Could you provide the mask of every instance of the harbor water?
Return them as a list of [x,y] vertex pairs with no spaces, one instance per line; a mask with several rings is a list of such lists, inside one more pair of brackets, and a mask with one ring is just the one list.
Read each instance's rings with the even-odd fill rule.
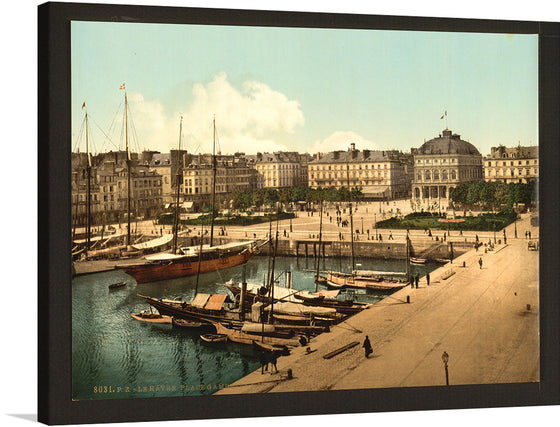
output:
[[[191,301],[196,293],[196,276],[143,284],[138,284],[123,271],[115,270],[101,273],[79,276],[72,280],[72,391],[74,400],[209,395],[243,377],[260,367],[259,355],[251,346],[234,343],[206,343],[200,339],[200,334],[213,332],[211,325],[201,329],[180,328],[137,321],[131,317],[131,313],[149,310],[150,306],[138,295]],[[292,273],[292,288],[315,291],[314,274],[314,258],[277,257],[274,268],[277,285],[284,286],[288,270]],[[198,293],[228,293],[223,283],[232,279],[237,283],[241,282],[244,266],[236,267],[200,275]],[[395,260],[356,259],[356,269],[405,272],[404,261]],[[262,283],[267,274],[270,261],[266,256],[252,258],[246,265],[246,282],[251,283]],[[390,296],[363,290],[343,291],[339,298],[352,298],[357,301],[373,303]],[[321,261],[320,270],[350,271],[350,259],[326,259]],[[411,272],[422,276],[434,269],[436,265],[411,265]],[[127,280],[125,287],[109,292],[108,285]]]

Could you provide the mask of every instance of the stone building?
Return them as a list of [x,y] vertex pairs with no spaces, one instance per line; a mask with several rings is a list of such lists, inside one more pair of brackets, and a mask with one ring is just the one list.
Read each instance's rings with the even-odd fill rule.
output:
[[395,150],[383,151],[375,150],[357,150],[354,143],[348,151],[336,151],[322,154],[318,153],[317,158],[309,163],[308,170],[308,176],[309,186],[314,188],[343,187],[362,187],[362,192],[365,200],[386,200],[410,197],[410,187],[412,167],[412,161],[410,156]]
[[[216,155],[216,162],[215,206],[221,209],[230,208],[230,204],[236,191],[252,191],[257,189],[258,176],[257,171],[248,165],[243,153],[237,153],[233,155]],[[193,208],[198,211],[204,210],[206,204],[212,203],[212,191],[213,171],[211,154],[202,154],[192,157],[191,161],[183,170],[183,185],[181,192],[184,196],[185,201],[193,202]]]
[[307,166],[310,156],[307,154],[300,154],[296,152],[279,152],[269,153],[265,152],[246,156],[248,163],[258,172],[258,188],[272,188],[276,189],[289,188],[296,186],[307,186]]
[[484,177],[486,181],[501,181],[507,183],[526,183],[538,181],[539,177],[539,169],[538,146],[527,146],[507,147],[500,145],[501,146],[491,148],[491,153],[484,158]]
[[476,147],[470,143],[461,139],[460,135],[454,134],[449,129],[445,129],[439,136],[424,143],[420,148],[411,150],[414,162],[414,178],[412,182],[412,197],[423,202],[440,202],[448,200],[450,192],[461,182],[480,180],[484,179],[482,157]]
[[[91,205],[90,210],[93,225],[103,225],[124,220],[127,207],[127,193],[128,173],[126,163],[126,152],[120,151],[100,154],[92,158],[90,194]],[[153,217],[160,211],[163,202],[162,195],[162,177],[156,171],[152,170],[146,165],[139,164],[139,155],[134,152],[131,156],[131,208],[133,215],[143,217]],[[84,155],[72,153],[72,212],[74,225],[81,226],[86,223],[87,182]]]

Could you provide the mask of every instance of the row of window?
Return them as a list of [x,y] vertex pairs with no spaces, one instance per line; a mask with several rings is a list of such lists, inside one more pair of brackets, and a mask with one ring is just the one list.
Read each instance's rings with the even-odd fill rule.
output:
[[[525,175],[530,175],[531,173],[531,169],[527,168],[528,169],[508,169],[506,170],[502,169],[498,169],[486,170],[486,175],[489,176],[515,176],[515,171],[517,171],[519,176],[524,174],[525,171]],[[536,167],[533,171],[534,175],[538,175],[538,170]]]
[[309,169],[313,171],[332,170],[339,170],[346,171],[347,169],[352,170],[362,170],[362,165],[364,170],[371,169],[369,170],[378,169],[388,169],[390,165],[386,164],[375,163],[377,164],[354,164],[346,165],[348,164],[327,165],[323,165],[309,166]]
[[512,161],[506,162],[508,161],[497,161],[491,162],[493,161],[487,161],[486,164],[488,167],[493,166],[500,166],[500,162],[502,166],[508,166],[508,162],[510,166],[514,166],[514,162],[515,163],[519,166],[520,165],[528,165],[532,164],[530,162],[535,165],[538,164],[538,159],[533,159],[535,160],[519,160],[516,162]]

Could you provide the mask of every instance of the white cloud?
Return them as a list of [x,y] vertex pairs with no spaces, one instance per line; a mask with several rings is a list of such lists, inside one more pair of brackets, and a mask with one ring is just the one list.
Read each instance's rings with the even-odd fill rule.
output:
[[374,150],[379,149],[378,145],[366,139],[352,131],[336,131],[323,140],[317,141],[315,142],[308,152],[312,153],[323,152],[323,153],[333,151],[340,150],[344,151],[349,149],[351,143],[356,143],[356,149],[362,150],[367,149]]
[[165,152],[177,147],[178,140],[179,118],[183,114],[183,148],[194,152],[198,146],[200,152],[210,152],[212,148],[212,120],[215,115],[221,152],[225,154],[244,150],[247,154],[259,151],[275,151],[288,149],[282,144],[273,139],[294,132],[298,126],[304,126],[305,120],[300,105],[297,101],[289,100],[285,94],[274,90],[262,82],[250,81],[244,82],[241,89],[234,87],[228,80],[226,74],[222,72],[216,75],[208,84],[196,83],[192,87],[193,99],[183,110],[166,116],[164,107],[160,101],[146,101],[142,95],[137,93],[129,95],[129,101],[134,112],[135,125],[139,139],[140,149],[148,148]]

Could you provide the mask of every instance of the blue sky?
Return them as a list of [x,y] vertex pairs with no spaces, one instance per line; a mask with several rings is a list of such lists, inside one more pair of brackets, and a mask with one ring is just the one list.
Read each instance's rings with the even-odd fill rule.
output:
[[[191,152],[211,152],[212,118],[216,117],[219,148],[223,153],[292,150],[313,152],[347,148],[352,141],[360,149],[398,149],[407,151],[438,135],[446,126],[472,143],[485,155],[496,145],[538,145],[538,38],[533,35],[481,34],[358,30],[307,29],[118,23],[72,22],[72,62],[73,148],[77,143],[83,118],[82,103],[87,103],[95,152],[124,147],[117,121],[122,117],[116,113],[125,95],[118,87],[125,82],[135,131],[131,146],[134,150],[151,149],[165,152],[177,147],[180,115],[184,116],[182,145]],[[446,120],[439,119],[447,111]]]

